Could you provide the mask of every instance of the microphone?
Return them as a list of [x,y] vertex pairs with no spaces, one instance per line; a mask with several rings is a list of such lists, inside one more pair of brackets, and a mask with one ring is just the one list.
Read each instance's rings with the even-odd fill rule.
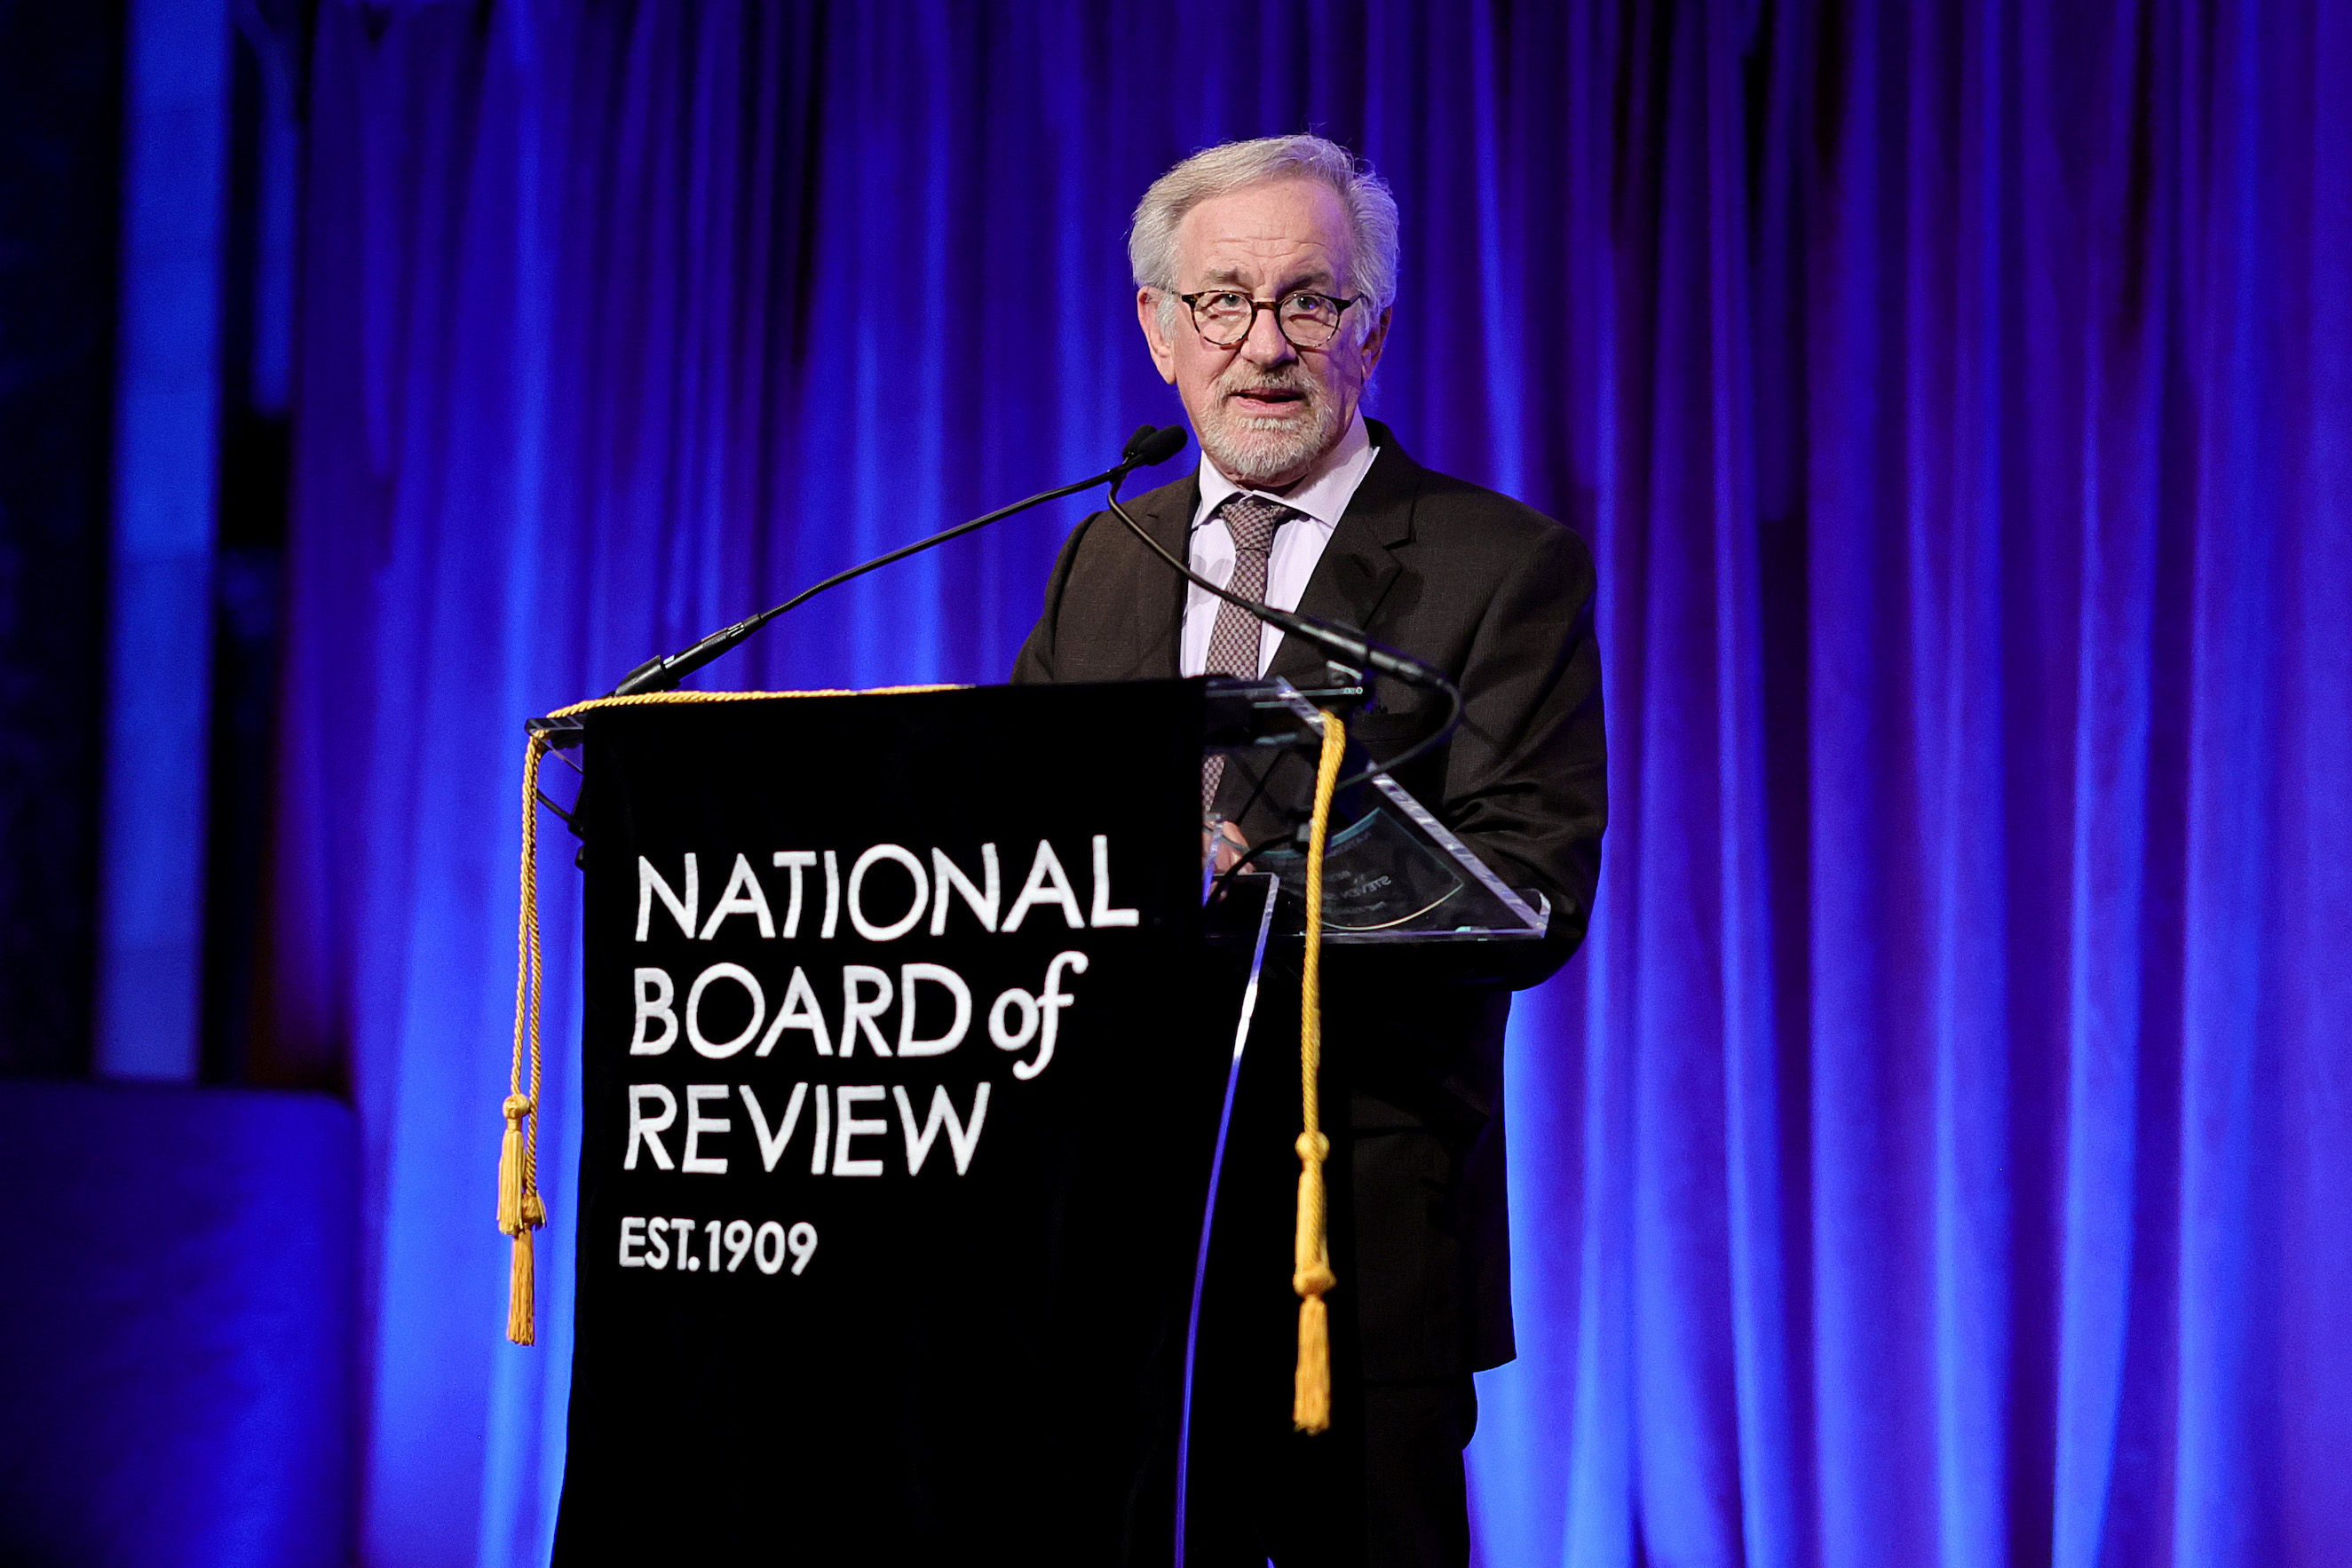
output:
[[1157,429],[1148,424],[1139,426],[1123,447],[1119,463],[1100,473],[1027,498],[835,574],[784,602],[713,633],[679,653],[654,658],[631,670],[607,696],[617,697],[672,689],[690,674],[731,650],[779,616],[834,587],[1029,509],[1108,482],[1114,489],[1133,469],[1162,464],[1184,446],[1187,433],[1180,426]]
[[[1171,458],[1186,445],[1187,434],[1182,426],[1155,428],[1148,424],[1138,427],[1122,453],[1125,468],[1155,467]],[[1126,476],[1122,470],[1112,481],[1115,488]]]

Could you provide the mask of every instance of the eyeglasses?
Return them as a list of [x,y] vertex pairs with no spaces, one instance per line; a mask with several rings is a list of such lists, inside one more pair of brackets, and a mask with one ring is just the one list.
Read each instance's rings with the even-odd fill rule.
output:
[[1277,329],[1291,344],[1301,349],[1318,349],[1328,345],[1338,333],[1345,311],[1364,298],[1338,299],[1319,293],[1300,291],[1273,301],[1258,300],[1237,289],[1216,289],[1173,296],[1188,307],[1200,335],[1212,348],[1235,348],[1250,335],[1258,310],[1273,310]]

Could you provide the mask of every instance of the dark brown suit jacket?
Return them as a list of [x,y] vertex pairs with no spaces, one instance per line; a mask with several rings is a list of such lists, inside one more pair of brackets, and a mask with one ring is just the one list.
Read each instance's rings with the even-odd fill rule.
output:
[[[1326,966],[1327,1090],[1355,1136],[1355,1259],[1363,1373],[1372,1379],[1444,1375],[1497,1363],[1512,1354],[1501,1133],[1502,1048],[1509,991],[1548,978],[1580,943],[1590,916],[1605,817],[1605,764],[1591,552],[1572,531],[1509,498],[1421,468],[1382,425],[1369,425],[1379,453],[1318,561],[1298,608],[1350,625],[1446,670],[1465,693],[1465,719],[1450,743],[1398,775],[1508,884],[1550,901],[1550,935],[1539,945],[1333,949]],[[1106,511],[1082,521],[1061,551],[1040,620],[1015,661],[1014,681],[1087,682],[1176,677],[1185,584]],[[1397,754],[1444,719],[1442,698],[1383,679],[1350,733],[1375,759]],[[1261,775],[1232,769],[1222,802],[1229,810],[1262,781],[1261,799],[1242,820],[1255,841],[1304,810],[1313,780],[1305,760],[1285,755]],[[1199,497],[1196,473],[1127,503],[1137,521],[1181,558]],[[1269,669],[1304,687],[1322,675],[1320,652],[1286,637]]]

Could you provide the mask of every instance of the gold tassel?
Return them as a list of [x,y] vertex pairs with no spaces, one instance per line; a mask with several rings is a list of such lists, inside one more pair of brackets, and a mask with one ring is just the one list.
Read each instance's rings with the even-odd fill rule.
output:
[[529,1346],[535,1344],[535,1306],[534,1252],[532,1230],[527,1226],[513,1233],[509,1285],[509,1309],[507,1332],[509,1340],[517,1345]]
[[506,1123],[499,1158],[498,1225],[500,1231],[511,1237],[523,1227],[523,1169],[524,1149],[521,1118],[532,1110],[529,1097],[515,1093],[505,1100],[502,1110]]
[[1319,1074],[1321,1049],[1319,988],[1323,867],[1328,816],[1345,747],[1345,728],[1338,714],[1325,714],[1307,860],[1305,949],[1303,953],[1301,1063],[1303,1131],[1294,1144],[1302,1164],[1297,1194],[1293,1286],[1301,1300],[1294,1395],[1294,1427],[1303,1433],[1320,1434],[1331,1426],[1331,1373],[1328,1306],[1323,1297],[1337,1284],[1329,1261],[1323,1166],[1329,1154],[1329,1142],[1319,1129]]
[[544,1206],[536,1192],[526,1190],[527,1160],[522,1119],[535,1110],[531,1099],[520,1094],[509,1095],[502,1107],[506,1121],[499,1163],[499,1228],[512,1238],[508,1338],[519,1346],[535,1343],[535,1271],[532,1229],[545,1221]]
[[1330,1426],[1331,1387],[1328,1308],[1323,1296],[1337,1284],[1328,1259],[1322,1223],[1326,1209],[1322,1166],[1328,1154],[1328,1138],[1318,1131],[1300,1134],[1296,1145],[1301,1160],[1293,1286],[1301,1300],[1294,1395],[1294,1427],[1308,1434],[1326,1432]]
[[1307,1296],[1301,1301],[1298,1333],[1299,1348],[1294,1391],[1294,1428],[1309,1435],[1327,1432],[1330,1426],[1330,1388],[1328,1309],[1320,1294]]

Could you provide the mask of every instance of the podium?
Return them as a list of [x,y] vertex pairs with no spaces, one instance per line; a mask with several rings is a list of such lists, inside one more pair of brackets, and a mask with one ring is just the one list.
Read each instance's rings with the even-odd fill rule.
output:
[[[1236,878],[1203,882],[1199,795],[1202,749],[1311,741],[1320,715],[1288,687],[1186,681],[614,703],[581,714],[586,963],[574,1372],[555,1562],[1157,1563],[1174,1561],[1199,1285],[1217,1165],[1255,975],[1304,870],[1275,848]],[[1508,940],[1542,934],[1543,920],[1390,781],[1371,779],[1360,817],[1335,830],[1327,877],[1334,942]]]

